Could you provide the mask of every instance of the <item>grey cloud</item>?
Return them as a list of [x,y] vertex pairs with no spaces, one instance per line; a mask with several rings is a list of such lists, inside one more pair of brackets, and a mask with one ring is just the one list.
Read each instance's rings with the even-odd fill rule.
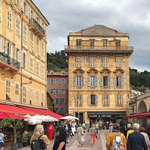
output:
[[135,68],[142,71],[146,70],[150,71],[150,66],[149,68],[150,61],[149,57],[150,45],[150,41],[149,43],[150,37],[150,0],[129,0],[131,1],[123,0],[76,0],[33,0],[34,2],[49,21],[52,24],[47,28],[48,34],[47,40],[48,42],[47,48],[48,52],[53,52],[58,51],[64,49],[64,45],[67,45],[67,37],[70,32],[74,32],[93,25],[96,24],[102,24],[109,27],[117,30],[124,33],[129,33],[130,38],[129,41],[129,46],[134,46],[134,52],[130,59],[130,67]]

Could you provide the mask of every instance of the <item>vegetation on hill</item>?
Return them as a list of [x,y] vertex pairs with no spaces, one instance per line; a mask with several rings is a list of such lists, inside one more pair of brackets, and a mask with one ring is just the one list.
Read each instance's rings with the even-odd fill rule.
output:
[[[53,70],[56,72],[59,72],[63,70],[67,72],[68,70],[68,61],[67,56],[64,51],[65,50],[60,50],[62,51],[57,51],[54,53],[47,53],[47,69],[48,71]],[[135,69],[131,69],[130,67],[130,84],[132,88],[132,89],[141,91],[142,92],[143,92],[147,89],[145,88],[150,88],[150,72],[146,71],[142,72],[137,72],[139,71]]]

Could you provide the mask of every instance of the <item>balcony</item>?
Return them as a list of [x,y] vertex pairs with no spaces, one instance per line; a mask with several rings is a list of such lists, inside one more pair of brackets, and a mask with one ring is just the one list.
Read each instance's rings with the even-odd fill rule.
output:
[[36,34],[41,40],[45,35],[45,31],[40,25],[34,18],[30,18],[29,21],[29,29],[35,33],[33,34]]
[[6,71],[8,71],[12,73],[12,75],[11,73],[13,79],[14,76],[15,75],[19,72],[20,66],[20,62],[17,61],[7,55],[3,53],[0,53],[0,68],[2,68],[2,74],[4,75]]
[[133,47],[131,46],[122,46],[118,47],[114,46],[115,47],[109,46],[105,47],[101,46],[97,47],[99,46],[92,46],[94,47],[86,46],[65,46],[65,52],[95,52],[108,53],[112,52],[117,53],[132,53],[133,51]]

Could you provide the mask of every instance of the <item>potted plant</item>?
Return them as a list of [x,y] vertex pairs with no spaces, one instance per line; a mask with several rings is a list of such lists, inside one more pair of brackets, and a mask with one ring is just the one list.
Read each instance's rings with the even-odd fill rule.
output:
[[21,129],[19,128],[23,128],[23,123],[21,122],[21,118],[19,117],[16,123],[15,120],[16,119],[12,119],[9,117],[4,119],[0,122],[0,126],[1,128],[1,123],[2,121],[2,125],[6,126],[4,127],[8,126],[8,127],[13,129],[14,131],[14,143],[12,143],[11,148],[13,150],[17,150],[18,148],[18,143],[16,143],[16,130]]
[[22,139],[23,147],[27,147],[28,145],[28,140],[27,136],[26,136],[22,137]]
[[23,147],[22,143],[22,139],[21,135],[16,135],[17,142],[18,144],[18,148],[22,148]]

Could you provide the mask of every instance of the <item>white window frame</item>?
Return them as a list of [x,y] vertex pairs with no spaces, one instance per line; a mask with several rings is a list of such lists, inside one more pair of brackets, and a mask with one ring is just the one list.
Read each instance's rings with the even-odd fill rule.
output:
[[36,75],[39,76],[39,62],[36,62]]
[[90,47],[94,47],[95,45],[95,41],[96,40],[92,39],[90,41]]
[[103,57],[103,67],[108,67],[108,57]]
[[116,57],[116,67],[121,67],[121,57]]
[[44,55],[44,45],[43,41],[41,46],[42,52],[43,57]]
[[34,62],[33,64],[33,59],[34,58],[30,57],[30,72],[34,73],[33,72],[33,66]]
[[82,95],[77,95],[76,100],[77,107],[79,103],[79,106],[82,106]]
[[17,18],[16,20],[16,33],[19,37],[20,35],[20,22]]
[[103,47],[107,47],[108,46],[108,42],[107,39],[103,39]]
[[108,106],[109,104],[109,96],[106,94],[107,95],[103,95],[103,104],[104,106]]
[[33,42],[34,39],[34,36],[32,32],[30,32],[30,46],[33,47],[34,40]]
[[76,67],[81,67],[81,57],[76,57]]
[[27,41],[27,28],[25,24],[24,26],[24,30],[23,35],[25,36],[23,36],[25,41]]
[[120,47],[121,45],[121,40],[116,40],[116,47]]
[[90,81],[91,81],[90,85],[91,87],[95,87],[95,76],[90,76]]
[[23,86],[23,90],[22,88],[23,92],[23,103],[26,103],[26,93],[27,89],[26,86]]
[[12,25],[12,13],[8,11],[7,12],[7,27],[11,29]]
[[42,75],[43,80],[44,78],[44,65],[42,65],[41,71],[42,73],[41,72]]
[[117,106],[122,106],[122,95],[117,95]]
[[11,82],[8,80],[6,80],[6,95],[7,93],[9,97],[10,95],[10,90]]
[[40,39],[36,38],[36,51],[39,52],[39,40]]
[[18,102],[19,102],[19,84],[17,82],[15,85],[15,101]]
[[36,104],[38,107],[39,103],[39,92],[40,91],[36,90]]
[[90,65],[91,67],[95,67],[95,57],[90,57]]

